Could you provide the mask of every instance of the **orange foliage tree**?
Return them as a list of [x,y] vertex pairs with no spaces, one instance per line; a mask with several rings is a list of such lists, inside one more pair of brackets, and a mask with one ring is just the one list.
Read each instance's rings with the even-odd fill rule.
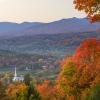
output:
[[73,61],[72,57],[70,57],[63,59],[63,60],[61,64],[61,71],[59,75],[58,74],[57,85],[57,91],[60,97],[58,97],[62,100],[66,100],[66,99],[70,100],[74,100],[75,97],[76,99],[76,97],[79,93],[80,92],[78,88],[78,81],[76,75],[76,66],[74,62]]
[[94,22],[96,21],[100,22],[100,0],[74,0],[75,8],[79,10],[84,10],[87,14],[89,19]]
[[8,85],[7,89],[6,90],[7,95],[9,96],[10,100],[23,100],[24,93],[26,89],[26,85],[23,83],[15,83],[17,84],[12,84]]
[[51,85],[51,82],[47,80],[45,81],[41,84],[38,84],[37,87],[38,92],[39,92],[42,99],[43,100],[57,100],[56,97],[56,89],[53,85],[52,83]]
[[5,88],[2,81],[0,79],[0,100],[9,100],[8,96],[6,95]]
[[76,51],[74,55],[71,57],[65,58],[62,62],[61,64],[62,68],[61,66],[61,71],[58,77],[57,82],[57,89],[60,94],[62,97],[62,98],[66,100],[66,97],[69,100],[84,100],[81,98],[85,98],[90,91],[91,93],[91,89],[97,84],[100,84],[100,41],[96,39],[92,38],[89,38],[85,40],[84,41]]

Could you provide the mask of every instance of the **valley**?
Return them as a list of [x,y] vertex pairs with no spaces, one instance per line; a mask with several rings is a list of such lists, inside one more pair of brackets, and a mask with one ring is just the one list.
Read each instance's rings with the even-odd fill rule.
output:
[[[59,73],[59,65],[60,67],[59,61],[65,57],[73,54],[75,49],[81,44],[83,40],[89,37],[90,38],[96,38],[100,39],[100,35],[99,31],[96,31],[92,32],[81,32],[75,33],[77,32],[69,33],[54,34],[34,35],[22,36],[10,38],[0,38],[0,73],[5,72],[9,73],[13,73],[15,66],[17,67],[19,75],[20,74],[31,73],[32,75],[36,77],[49,78],[51,79],[56,78],[57,73]],[[48,69],[44,69],[43,66],[46,66],[47,68]],[[30,68],[28,69],[30,70],[26,71],[26,67]]]

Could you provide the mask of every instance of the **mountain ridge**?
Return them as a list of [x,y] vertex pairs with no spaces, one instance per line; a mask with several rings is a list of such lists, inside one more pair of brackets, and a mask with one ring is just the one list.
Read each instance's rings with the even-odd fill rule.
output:
[[18,36],[27,35],[46,34],[55,34],[62,33],[77,32],[86,32],[95,31],[99,29],[100,27],[100,23],[91,23],[85,18],[80,18],[72,17],[74,18],[63,19],[48,23],[34,22],[28,22],[18,23],[4,22],[0,22],[0,36]]

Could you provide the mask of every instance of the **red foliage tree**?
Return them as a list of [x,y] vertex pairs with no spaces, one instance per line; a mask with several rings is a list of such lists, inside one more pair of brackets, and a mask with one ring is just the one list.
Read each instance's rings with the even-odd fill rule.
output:
[[63,99],[74,100],[84,100],[81,98],[83,98],[91,91],[92,87],[93,87],[97,84],[100,84],[100,41],[96,39],[92,38],[89,38],[83,41],[83,42],[75,52],[75,53],[72,57],[66,58],[62,61],[61,67],[61,71],[59,75],[58,74],[57,85],[57,89],[59,93],[63,98]]
[[87,14],[89,19],[94,22],[96,21],[100,22],[100,0],[74,0],[75,8],[79,10],[80,12],[80,10],[84,10]]
[[76,70],[77,68],[77,76],[81,76],[79,80],[79,84],[82,84],[82,87],[85,88],[90,87],[91,82],[93,85],[93,83],[95,84],[100,81],[100,40],[98,40],[94,38],[89,38],[83,41],[83,42],[77,50],[76,50],[74,55],[73,56],[73,60],[77,67]]
[[84,40],[82,44],[81,44],[79,48],[78,47],[73,56],[73,58],[74,62],[79,66],[83,66],[87,65],[92,66],[96,66],[97,64],[100,60],[100,41],[94,38],[89,38],[85,40]]

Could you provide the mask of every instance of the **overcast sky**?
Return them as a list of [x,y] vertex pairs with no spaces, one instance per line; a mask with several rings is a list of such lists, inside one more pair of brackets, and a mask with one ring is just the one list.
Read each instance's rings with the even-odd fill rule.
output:
[[3,21],[20,22],[27,21],[31,21],[46,22],[50,22],[56,20],[58,20],[64,18],[79,17],[79,18],[81,17],[85,17],[86,15],[82,12],[78,12],[78,11],[74,9],[73,0],[0,0],[0,22]]

